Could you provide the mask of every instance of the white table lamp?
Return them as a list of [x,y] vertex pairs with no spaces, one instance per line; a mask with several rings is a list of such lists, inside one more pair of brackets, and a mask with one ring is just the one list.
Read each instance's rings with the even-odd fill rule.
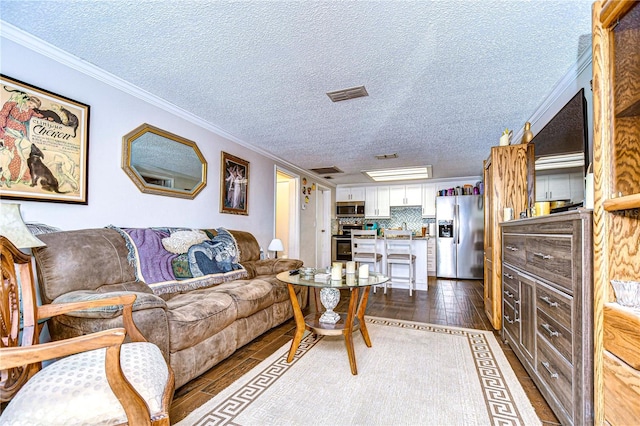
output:
[[281,240],[276,238],[272,240],[268,247],[268,251],[272,251],[275,253],[275,257],[277,260],[277,252],[280,251],[284,251],[284,247],[282,242]]
[[2,235],[9,239],[17,248],[22,249],[45,246],[45,244],[33,235],[26,226],[21,216],[19,204],[11,203],[2,203],[0,206],[0,235]]

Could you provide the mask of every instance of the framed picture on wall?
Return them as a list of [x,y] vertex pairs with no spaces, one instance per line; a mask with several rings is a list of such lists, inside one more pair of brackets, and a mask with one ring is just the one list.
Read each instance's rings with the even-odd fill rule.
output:
[[241,159],[225,152],[222,152],[221,167],[221,189],[220,212],[224,213],[244,215],[248,215],[248,200],[249,178],[249,162]]
[[2,198],[40,201],[87,204],[87,182],[89,123],[89,106],[65,97],[0,74],[0,194]]

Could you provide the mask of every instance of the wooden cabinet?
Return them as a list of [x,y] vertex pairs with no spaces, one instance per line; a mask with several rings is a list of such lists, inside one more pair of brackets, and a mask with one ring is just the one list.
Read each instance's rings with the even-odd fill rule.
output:
[[414,185],[395,185],[390,187],[390,206],[422,206],[422,187],[419,183]]
[[501,329],[502,323],[502,249],[500,225],[505,207],[513,208],[515,218],[523,211],[527,211],[534,203],[534,147],[531,143],[517,145],[492,147],[489,158],[484,162],[485,202],[484,259],[484,305],[485,311],[491,323],[495,329]]
[[422,217],[436,217],[436,203],[435,205],[436,197],[436,183],[430,183],[428,184],[422,184]]
[[593,55],[594,153],[594,315],[595,423],[617,425],[638,424],[640,413],[640,312],[617,305],[610,279],[640,281],[640,166],[640,46],[640,3],[632,1],[599,1],[594,4],[592,37]]
[[503,302],[503,338],[512,348],[563,425],[584,425],[593,423],[593,337],[592,252],[592,214],[590,210],[580,210],[502,223],[503,258],[502,262]]
[[389,195],[390,191],[388,186],[382,186],[378,187],[365,187],[365,218],[390,218],[390,210]]
[[336,187],[336,202],[349,201],[365,201],[365,187]]

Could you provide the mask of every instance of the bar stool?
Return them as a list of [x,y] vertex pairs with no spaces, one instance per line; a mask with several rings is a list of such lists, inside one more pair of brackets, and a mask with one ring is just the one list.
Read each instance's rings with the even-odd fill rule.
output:
[[[377,240],[378,238],[376,230],[351,230],[351,246],[352,260],[357,262],[358,266],[362,263],[369,263],[373,265],[374,272],[381,272],[382,258],[382,253],[379,253],[377,247]],[[384,285],[384,291],[386,294],[386,282]],[[374,294],[376,291],[376,285],[373,288]]]
[[[415,290],[416,282],[416,256],[413,252],[413,246],[412,242],[413,232],[404,230],[385,230],[384,241],[386,262],[387,264],[387,273],[391,283],[401,280],[409,283],[409,295],[412,296],[412,291]],[[400,277],[393,276],[392,264],[393,265],[407,265],[409,270],[409,275]]]

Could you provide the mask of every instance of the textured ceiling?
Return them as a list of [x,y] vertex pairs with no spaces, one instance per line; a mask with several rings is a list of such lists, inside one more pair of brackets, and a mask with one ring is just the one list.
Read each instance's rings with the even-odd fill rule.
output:
[[[432,164],[435,178],[480,175],[490,146],[496,145],[503,128],[520,129],[590,43],[591,0],[425,1],[17,1],[1,0],[0,19],[21,29],[190,112],[245,143],[259,148],[304,169],[335,166],[346,173],[333,175],[335,183],[369,182],[361,170]],[[364,85],[370,96],[338,103],[331,102],[325,92]],[[398,153],[398,159],[376,161],[374,154]]]

